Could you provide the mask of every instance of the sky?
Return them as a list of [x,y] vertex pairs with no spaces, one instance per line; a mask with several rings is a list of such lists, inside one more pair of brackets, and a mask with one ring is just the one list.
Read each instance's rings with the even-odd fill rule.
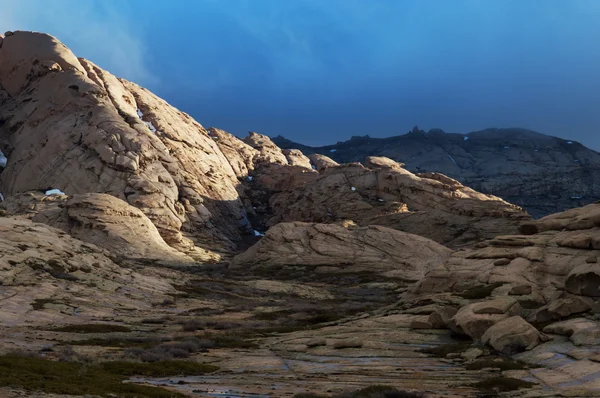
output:
[[186,0],[53,0],[51,7],[46,0],[0,0],[0,30],[35,30],[53,34],[80,56],[87,58],[116,75],[141,84],[208,127],[219,127],[241,137],[251,130],[272,136],[281,135],[304,144],[322,145],[344,140],[354,135],[381,137],[403,134],[416,125],[423,129],[440,128],[447,132],[462,133],[493,127],[520,127],[581,142],[600,151],[600,0]]

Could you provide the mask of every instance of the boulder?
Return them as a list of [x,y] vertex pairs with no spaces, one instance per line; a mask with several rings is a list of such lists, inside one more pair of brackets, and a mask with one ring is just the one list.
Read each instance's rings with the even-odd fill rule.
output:
[[444,263],[450,254],[450,250],[429,239],[379,226],[358,227],[351,223],[341,224],[321,224],[294,222],[279,224],[269,229],[263,238],[245,252],[236,256],[230,264],[234,268],[269,269],[285,266],[324,267],[336,267],[328,269],[344,272],[370,272],[386,276],[414,280],[421,278],[426,272]]
[[[569,273],[565,286],[567,291],[571,293],[596,298],[600,298],[600,264],[594,263],[588,263],[586,260],[586,264],[582,264],[576,267]],[[597,236],[600,238],[600,231]]]
[[330,158],[324,155],[318,154],[312,154],[308,156],[310,160],[315,166],[316,169],[320,172],[324,171],[326,168],[338,166],[339,164]]
[[450,328],[457,333],[469,336],[475,340],[479,340],[490,327],[503,320],[513,316],[520,315],[522,310],[517,301],[511,297],[501,297],[496,299],[475,303],[469,304],[459,309],[449,323]]
[[440,329],[447,328],[452,318],[457,312],[457,308],[450,306],[444,306],[437,309],[429,315],[428,321],[432,326],[434,328]]
[[583,318],[574,318],[550,324],[544,327],[543,331],[544,333],[564,335],[565,336],[570,336],[577,332],[596,327],[597,323],[593,321]]
[[485,332],[481,338],[482,342],[489,345],[499,352],[505,355],[510,355],[525,350],[529,350],[544,342],[549,341],[548,337],[541,333],[534,327],[519,316],[513,316],[500,321],[492,326]]

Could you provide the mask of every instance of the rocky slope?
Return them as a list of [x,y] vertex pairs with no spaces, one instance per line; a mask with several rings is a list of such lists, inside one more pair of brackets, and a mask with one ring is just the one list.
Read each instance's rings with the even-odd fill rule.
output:
[[386,138],[354,137],[347,141],[321,147],[311,147],[292,142],[280,136],[272,140],[282,148],[296,148],[308,155],[315,153],[326,155],[340,163],[361,161],[368,156],[384,156],[406,164],[406,168],[413,172],[437,172],[445,174],[478,191],[495,195],[524,208],[536,218],[600,200],[600,154],[576,142],[548,136],[524,129],[491,129],[464,134],[451,134],[438,130],[423,131],[416,128],[408,134]]
[[[373,161],[364,168],[358,165],[322,170],[321,178],[308,157],[296,150],[281,150],[268,137],[254,133],[241,140],[219,129],[206,129],[190,117],[136,84],[117,78],[87,60],[75,57],[72,52],[52,36],[31,32],[8,32],[0,48],[0,149],[7,160],[0,175],[0,190],[5,198],[30,191],[44,192],[49,189],[57,189],[70,196],[91,193],[107,194],[124,202],[104,199],[102,206],[116,205],[128,217],[140,219],[140,214],[147,218],[167,245],[183,254],[183,258],[215,262],[236,252],[250,237],[280,221],[331,222],[323,208],[345,207],[335,216],[353,219],[361,225],[379,224],[432,237],[442,243],[461,244],[470,239],[487,238],[497,233],[512,232],[516,220],[528,216],[508,203],[472,191],[441,175],[416,176],[389,165],[384,170]],[[44,217],[52,226],[68,221],[89,224],[89,217],[71,214],[76,205],[71,200],[61,221]],[[62,227],[80,238],[90,229],[69,227]],[[455,206],[452,198],[460,198],[461,205]],[[347,185],[355,180],[357,192]],[[140,209],[136,215],[127,205]]]
[[270,226],[282,221],[333,222],[349,218],[361,226],[380,225],[423,236],[452,247],[473,243],[499,234],[516,232],[518,225],[529,217],[523,210],[494,196],[482,194],[462,185],[457,181],[437,173],[412,174],[401,165],[387,158],[368,157],[364,166],[358,163],[327,167],[321,164],[319,177],[293,190],[274,194],[269,201],[274,215],[268,222]]

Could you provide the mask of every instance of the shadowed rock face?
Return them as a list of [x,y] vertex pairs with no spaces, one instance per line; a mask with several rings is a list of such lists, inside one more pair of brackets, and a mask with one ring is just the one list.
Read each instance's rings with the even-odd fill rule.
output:
[[492,194],[523,207],[536,218],[571,208],[588,204],[600,199],[600,154],[576,142],[548,136],[523,129],[511,128],[507,129],[489,129],[466,134],[447,134],[440,130],[432,130],[427,133],[417,129],[405,135],[386,138],[354,137],[347,141],[323,147],[311,147],[292,142],[282,137],[275,137],[273,141],[282,148],[293,148],[302,150],[307,156],[316,153],[327,155],[339,163],[362,161],[366,156],[384,156],[406,164],[406,168],[414,173],[425,172],[438,172],[449,176],[481,192]]

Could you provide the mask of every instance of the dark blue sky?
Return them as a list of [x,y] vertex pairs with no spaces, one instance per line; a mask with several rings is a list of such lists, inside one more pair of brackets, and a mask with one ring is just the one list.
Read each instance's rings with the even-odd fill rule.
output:
[[327,144],[356,135],[386,136],[404,133],[416,124],[425,129],[439,127],[448,132],[466,132],[491,127],[521,127],[576,140],[600,151],[600,0],[211,0],[88,0],[61,0],[48,7],[45,0],[0,0],[0,30],[28,29],[53,33],[76,52],[116,74],[144,85],[174,105],[194,116],[202,125],[220,127],[240,136],[250,129],[271,135],[281,134],[306,144]]

